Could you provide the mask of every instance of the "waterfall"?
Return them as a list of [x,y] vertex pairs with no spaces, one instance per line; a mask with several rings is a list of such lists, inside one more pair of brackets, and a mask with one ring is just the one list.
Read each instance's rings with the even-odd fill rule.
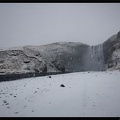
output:
[[103,49],[103,45],[101,44],[99,45],[93,46],[89,46],[87,50],[87,51],[83,57],[83,64],[84,62],[83,67],[86,72],[87,71],[99,71],[103,70],[104,62]]

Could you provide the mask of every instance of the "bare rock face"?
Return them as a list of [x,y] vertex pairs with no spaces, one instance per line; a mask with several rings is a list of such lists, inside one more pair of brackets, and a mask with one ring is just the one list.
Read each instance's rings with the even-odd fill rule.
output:
[[103,43],[104,59],[105,57],[104,61],[105,59],[105,70],[109,69],[110,70],[118,70],[119,69],[120,71],[120,31],[115,35],[114,35],[108,39],[108,40]]
[[1,62],[0,67],[0,73],[8,73],[6,74],[19,73],[34,72],[39,71],[37,72],[42,72],[47,71],[46,68],[46,63],[45,65],[44,61],[39,61],[37,58],[28,56],[21,50],[9,50],[5,51],[0,51],[0,58],[1,58],[0,62],[1,60],[0,64]]
[[55,43],[46,45],[33,47],[29,47],[30,49],[34,49],[38,51],[40,51],[40,52],[46,61],[48,68],[47,66],[48,70],[48,71],[52,71],[67,72],[71,72],[82,71],[84,66],[83,63],[84,60],[83,57],[86,53],[88,49],[89,45],[84,44],[77,42],[79,43],[69,42],[58,42],[60,43]]
[[52,61],[52,62],[56,68],[57,69],[64,73],[65,71],[65,66],[64,61],[60,60],[56,60]]

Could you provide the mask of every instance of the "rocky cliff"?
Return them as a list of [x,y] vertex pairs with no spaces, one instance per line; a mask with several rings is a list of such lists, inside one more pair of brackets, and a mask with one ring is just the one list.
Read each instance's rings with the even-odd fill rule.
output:
[[[89,45],[77,42],[78,43],[72,42],[62,42],[45,45],[37,46],[26,46],[18,48],[13,48],[5,50],[0,50],[0,80],[3,79],[3,75],[5,80],[6,79],[13,79],[22,78],[21,76],[26,77],[36,76],[57,73],[73,72],[86,71],[101,71],[109,69],[110,70],[120,69],[120,32],[119,32],[115,35],[114,35],[102,44],[94,46],[89,46]],[[6,75],[10,76],[6,78]]]
[[112,36],[106,41],[103,43],[103,49],[104,59],[105,65],[104,66],[106,71],[107,69],[110,70],[116,70],[120,69],[120,32],[118,32],[118,33]]

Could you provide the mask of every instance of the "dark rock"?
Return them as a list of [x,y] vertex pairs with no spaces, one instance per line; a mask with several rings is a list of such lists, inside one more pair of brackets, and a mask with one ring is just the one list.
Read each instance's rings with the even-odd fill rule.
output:
[[15,112],[15,114],[18,114],[20,112]]
[[60,87],[65,87],[65,85],[61,84]]
[[51,76],[48,76],[48,78],[51,78]]
[[30,63],[30,60],[26,60],[28,59],[24,60],[24,63]]
[[5,100],[2,101],[5,103],[7,103],[7,101]]
[[9,105],[9,103],[4,104],[7,105]]

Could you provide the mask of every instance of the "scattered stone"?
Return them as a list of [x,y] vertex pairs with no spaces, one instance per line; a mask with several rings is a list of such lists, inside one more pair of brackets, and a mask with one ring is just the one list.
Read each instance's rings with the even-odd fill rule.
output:
[[4,104],[7,105],[9,105],[9,103]]
[[61,87],[65,87],[62,83],[60,86]]
[[51,78],[51,76],[49,76],[47,77]]
[[11,109],[9,108],[11,107],[7,106],[8,109]]
[[18,114],[20,112],[15,112],[15,114]]
[[14,97],[16,97],[15,95]]
[[5,103],[7,103],[7,101],[5,100],[2,101]]

